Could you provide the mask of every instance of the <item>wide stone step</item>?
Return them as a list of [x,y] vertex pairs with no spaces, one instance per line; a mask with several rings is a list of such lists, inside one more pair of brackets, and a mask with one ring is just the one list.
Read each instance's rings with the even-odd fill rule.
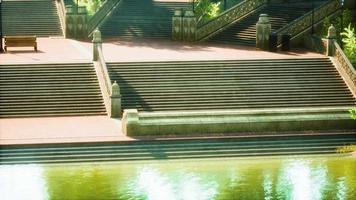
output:
[[[166,88],[158,90],[155,88],[150,88],[152,89],[146,88],[141,89],[139,88],[131,89],[128,87],[121,91],[127,96],[135,96],[139,94],[140,95],[150,95],[159,96],[161,95],[166,96],[173,95],[171,96],[182,94],[198,95],[207,94],[219,94],[232,93],[236,94],[249,92],[249,94],[264,95],[271,93],[274,94],[286,94],[304,93],[306,94],[311,93],[316,94],[321,93],[321,94],[325,93],[332,94],[344,94],[343,90],[347,90],[347,86],[341,87],[343,86],[337,87],[317,86],[311,87],[309,86],[293,88],[294,87],[272,87],[268,88],[268,87],[263,88],[257,87],[240,87],[238,91],[235,91],[236,87],[234,86],[229,86],[225,87],[195,87],[173,88]],[[264,94],[260,94],[262,89]]]
[[123,108],[135,108],[146,111],[226,109],[261,108],[296,107],[331,106],[354,106],[356,102],[353,96],[328,58],[309,58],[307,59],[246,60],[234,61],[204,61],[186,62],[182,61],[135,63],[109,63],[109,72],[112,81],[117,81],[121,89]]
[[21,65],[6,65],[0,66],[0,118],[13,117],[27,117],[50,116],[67,116],[90,115],[100,115],[105,114],[105,108],[99,85],[94,68],[92,64],[80,63],[75,64],[69,64]]
[[315,136],[304,137],[304,140],[294,136],[284,137],[275,137],[271,138],[261,136],[253,139],[249,138],[206,139],[194,140],[195,139],[176,141],[162,140],[158,142],[154,141],[134,142],[129,142],[113,144],[100,144],[94,145],[90,144],[65,146],[60,145],[52,146],[45,145],[34,147],[25,147],[21,148],[5,147],[0,150],[2,157],[2,164],[18,164],[41,163],[56,163],[79,162],[108,161],[117,161],[163,159],[189,159],[221,157],[233,157],[254,156],[304,154],[327,153],[335,153],[337,148],[346,144],[355,144],[356,142],[352,134],[348,135],[339,135],[337,139],[334,135],[322,136],[325,138],[319,138]]
[[2,3],[3,35],[24,35],[49,36],[57,36],[62,35],[62,31],[57,11],[56,5],[54,1],[5,1]]
[[173,14],[175,9],[182,8],[190,8],[191,6],[190,2],[155,2],[135,1],[131,1],[123,0],[119,5],[112,13],[112,14],[105,23],[101,26],[101,30],[103,37],[138,38],[170,38],[171,34],[171,18]]
[[282,3],[278,5],[272,3],[266,5],[261,9],[253,13],[238,21],[231,25],[223,31],[215,35],[209,39],[211,41],[224,43],[229,42],[242,45],[252,46],[252,41],[256,41],[256,24],[258,20],[260,14],[268,14],[270,19],[272,30],[270,31],[274,32],[277,31],[289,23],[311,10],[311,7],[306,5],[309,3],[304,3],[304,5],[299,3],[292,6],[288,3]]
[[221,103],[217,103],[213,105],[202,104],[188,105],[181,104],[163,105],[138,106],[137,104],[133,105],[127,104],[123,104],[123,109],[137,109],[140,111],[145,111],[149,112],[156,111],[185,111],[208,110],[215,110],[238,109],[257,109],[276,108],[274,109],[283,108],[306,108],[321,107],[344,106],[354,106],[353,104],[342,102],[302,102],[300,103],[296,102],[290,103],[292,102],[268,102],[268,105],[264,105],[256,103],[246,104]]

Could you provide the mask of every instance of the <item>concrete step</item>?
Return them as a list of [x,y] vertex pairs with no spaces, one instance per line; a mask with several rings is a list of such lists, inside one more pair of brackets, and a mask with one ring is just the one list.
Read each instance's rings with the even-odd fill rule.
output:
[[54,1],[47,0],[35,1],[3,1],[2,6],[3,34],[8,36],[15,35],[34,35],[43,37],[54,36],[58,36],[62,35],[62,29],[60,23],[56,6]]
[[109,63],[110,80],[119,82],[122,98],[123,108],[136,108],[142,111],[185,110],[249,108],[289,107],[332,106],[354,106],[356,101],[329,59],[323,58],[310,58],[304,59],[247,60],[239,61],[192,61],[133,63]]
[[[271,32],[275,32],[294,20],[300,17],[312,9],[307,2],[293,4],[289,2],[287,3],[271,3],[267,4],[263,7],[257,11],[230,25],[229,27],[210,38],[209,41],[216,42],[226,43],[230,43],[242,45],[253,46],[256,40],[256,24],[258,20],[260,14],[268,14],[271,24]],[[316,2],[317,6],[320,2]]]
[[184,2],[160,1],[156,1],[122,0],[118,7],[114,10],[112,14],[106,22],[100,27],[103,37],[140,38],[165,38],[169,39],[171,34],[171,18],[175,9],[182,8],[191,8],[191,5],[189,1]]
[[109,161],[128,161],[141,160],[164,159],[192,159],[203,158],[226,157],[260,156],[273,155],[313,154],[328,153],[335,153],[337,148],[344,145],[356,144],[355,136],[351,134],[347,135],[343,134],[335,135],[329,135],[319,136],[311,135],[307,137],[289,136],[272,137],[262,136],[251,138],[234,138],[190,139],[178,140],[142,141],[135,142],[131,141],[115,143],[91,144],[80,144],[67,146],[63,145],[17,146],[6,146],[0,149],[2,160],[1,164],[18,164],[41,163],[57,163],[80,162]]
[[0,118],[11,117],[27,117],[50,116],[67,116],[90,115],[100,115],[105,114],[105,108],[99,85],[94,68],[92,64],[78,63],[74,64],[65,64],[25,65],[0,65]]

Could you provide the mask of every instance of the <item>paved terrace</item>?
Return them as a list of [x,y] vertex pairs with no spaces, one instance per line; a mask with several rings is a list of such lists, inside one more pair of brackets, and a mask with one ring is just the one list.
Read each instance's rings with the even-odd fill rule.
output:
[[[106,116],[92,116],[90,117],[53,117],[31,118],[20,118],[0,119],[0,145],[13,144],[56,143],[91,142],[134,140],[123,135],[121,131],[121,124],[119,119],[111,119]],[[227,60],[250,59],[283,58],[295,58],[300,56],[307,57],[323,57],[323,55],[296,49],[292,52],[284,53],[275,53],[259,51],[254,48],[242,47],[228,45],[210,46],[205,44],[197,45],[193,45],[164,41],[148,41],[144,40],[128,41],[123,41],[111,40],[104,43],[103,48],[106,60],[111,62],[177,60]],[[5,54],[0,54],[0,65],[4,64],[23,63],[62,63],[85,62],[91,62],[92,43],[88,42],[84,42],[60,38],[38,38],[38,52],[34,52],[32,48],[9,48],[9,52]]]
[[[103,48],[105,59],[110,62],[153,61],[186,60],[232,60],[286,58],[296,58],[301,56],[306,57],[323,57],[323,55],[302,50],[296,49],[291,52],[280,52],[276,53],[260,51],[252,47],[245,47],[233,45],[217,45],[199,44],[193,45],[167,41],[138,40],[132,41],[125,41],[112,40],[108,41],[104,41]],[[38,38],[38,52],[34,52],[32,48],[9,48],[8,54],[0,54],[0,64],[23,63],[62,63],[85,62],[91,62],[92,54],[92,44],[88,42],[77,41],[69,39],[57,38]]]

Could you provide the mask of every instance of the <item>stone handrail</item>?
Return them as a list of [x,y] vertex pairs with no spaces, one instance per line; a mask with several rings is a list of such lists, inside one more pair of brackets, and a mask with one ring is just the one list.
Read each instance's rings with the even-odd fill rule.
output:
[[102,21],[116,6],[121,0],[106,0],[102,6],[99,9],[89,20],[88,24],[88,28],[87,30],[89,35],[93,32]]
[[335,65],[338,71],[342,77],[352,93],[355,98],[356,98],[356,71],[353,67],[351,63],[344,53],[340,46],[339,45],[335,40],[333,44],[334,46],[334,54],[333,59],[335,63]]
[[106,62],[105,62],[103,53],[101,45],[97,47],[98,56],[98,60],[96,61],[94,61],[94,65],[97,72],[98,77],[101,89],[103,96],[106,109],[109,114],[111,110],[111,101],[110,97],[112,93],[111,81],[109,75],[107,68]]
[[309,28],[312,26],[312,19],[314,14],[314,23],[322,20],[329,15],[335,12],[339,9],[341,4],[340,4],[339,0],[331,0],[324,3],[318,7],[314,9],[314,13],[313,11],[311,11],[298,18],[292,22],[282,28],[278,30],[278,44],[282,43],[281,42],[281,37],[283,34],[287,34],[291,35],[291,39],[292,38],[296,36],[300,33]]
[[242,17],[252,11],[264,4],[266,3],[266,0],[246,0],[242,2],[241,2],[233,7],[225,11],[219,15],[219,16],[205,24],[197,28],[196,35],[196,37],[197,41],[201,40],[213,33],[221,29],[231,23]]
[[65,37],[66,31],[66,10],[65,5],[63,0],[56,0],[56,4],[58,11],[59,18],[60,20],[60,24],[61,24],[64,37]]

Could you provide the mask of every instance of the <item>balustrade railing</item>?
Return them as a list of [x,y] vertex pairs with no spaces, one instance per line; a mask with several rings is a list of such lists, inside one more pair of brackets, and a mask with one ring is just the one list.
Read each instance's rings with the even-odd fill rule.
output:
[[121,0],[106,0],[96,13],[90,18],[88,24],[88,28],[87,30],[89,35],[93,32],[102,21],[116,6]]
[[66,10],[65,5],[63,0],[56,0],[56,5],[58,9],[58,11],[60,22],[62,29],[64,37],[65,37],[66,31]]
[[317,7],[311,11],[300,17],[295,20],[279,30],[278,31],[278,44],[282,43],[281,42],[281,36],[285,34],[291,35],[291,39],[292,38],[296,36],[306,30],[310,28],[315,24],[321,21],[326,17],[333,13],[334,13],[340,9],[341,3],[340,5],[340,0],[330,0]]
[[110,97],[112,93],[111,81],[108,72],[106,63],[104,59],[104,56],[101,45],[99,46],[97,46],[98,57],[97,61],[94,62],[94,65],[96,69],[99,83],[100,85],[103,97],[105,106],[108,113],[112,112],[111,111],[111,99]]
[[356,71],[353,67],[351,63],[344,53],[342,49],[336,41],[334,41],[334,54],[333,59],[337,62],[335,66],[351,91],[354,97],[356,98]]
[[196,36],[196,40],[201,40],[205,38],[215,32],[223,28],[229,24],[233,22],[247,14],[266,3],[268,1],[266,0],[246,0],[225,11],[219,15],[219,16],[205,24],[197,28]]

